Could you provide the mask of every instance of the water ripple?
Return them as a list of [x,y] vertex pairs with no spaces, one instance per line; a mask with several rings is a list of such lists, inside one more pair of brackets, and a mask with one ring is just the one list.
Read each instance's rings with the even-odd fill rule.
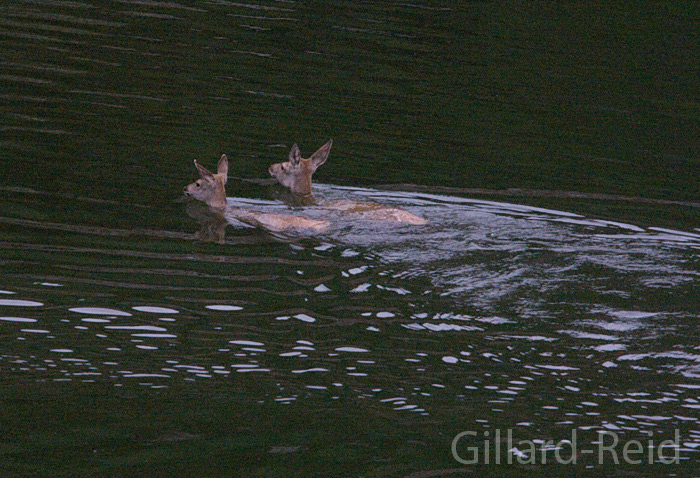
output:
[[26,300],[4,299],[0,299],[0,306],[26,307],[40,307],[45,305],[40,302]]
[[114,309],[94,307],[80,307],[68,309],[72,312],[83,314],[97,315],[118,316],[130,317],[132,314],[122,311]]

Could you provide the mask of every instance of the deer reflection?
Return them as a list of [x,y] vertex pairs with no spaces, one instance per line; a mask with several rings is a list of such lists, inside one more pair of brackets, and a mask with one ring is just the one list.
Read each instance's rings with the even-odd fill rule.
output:
[[201,227],[199,231],[195,233],[195,238],[203,242],[212,242],[222,244],[225,238],[225,227],[229,224],[221,211],[209,207],[205,204],[192,201],[188,201],[185,207],[185,211],[188,216],[196,221]]

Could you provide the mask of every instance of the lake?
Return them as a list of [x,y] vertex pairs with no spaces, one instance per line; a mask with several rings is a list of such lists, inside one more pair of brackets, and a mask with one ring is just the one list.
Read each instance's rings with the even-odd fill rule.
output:
[[[696,2],[589,3],[321,1],[52,1],[8,0],[0,6],[0,413],[0,473],[4,476],[364,476],[690,476],[697,472],[700,447],[700,181],[700,21]],[[278,234],[231,223],[211,242],[212,220],[205,206],[182,199],[182,187],[198,178],[193,159],[212,169],[223,152],[229,156],[228,204],[251,210],[295,214],[331,222],[326,232]],[[402,208],[429,220],[425,226],[393,224],[295,203],[269,178],[268,165],[285,160],[295,142],[306,158],[332,137],[334,149],[314,177],[316,199],[369,201]]]

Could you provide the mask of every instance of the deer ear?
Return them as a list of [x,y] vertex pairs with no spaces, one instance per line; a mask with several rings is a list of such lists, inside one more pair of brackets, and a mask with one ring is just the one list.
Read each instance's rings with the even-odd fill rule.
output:
[[222,175],[223,177],[224,182],[225,184],[227,180],[228,168],[228,161],[227,157],[224,153],[218,162],[217,167],[217,174]]
[[289,154],[289,162],[290,160],[292,167],[296,167],[300,164],[301,156],[299,148],[297,144],[294,144]]
[[332,138],[325,145],[320,148],[314,153],[310,159],[314,170],[321,165],[325,163],[329,155],[332,145]]
[[194,163],[197,168],[199,172],[201,177],[208,180],[210,179],[213,180],[214,178],[212,173],[204,167],[199,164],[195,159]]

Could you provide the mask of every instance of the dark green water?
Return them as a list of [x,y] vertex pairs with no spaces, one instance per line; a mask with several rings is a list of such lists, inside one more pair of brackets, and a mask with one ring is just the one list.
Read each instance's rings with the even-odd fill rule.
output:
[[[594,3],[303,2],[9,1],[0,4],[0,472],[4,476],[561,476],[691,476],[698,469],[700,390],[700,181],[700,12],[696,2],[637,2],[633,7]],[[316,174],[318,198],[371,200],[404,208],[429,219],[427,227],[392,226],[308,207],[293,212],[333,222],[328,232],[313,236],[280,236],[230,225],[223,245],[199,241],[196,207],[179,202],[182,187],[196,177],[193,158],[211,167],[222,152],[230,156],[229,203],[257,210],[288,212],[280,190],[265,184],[269,164],[283,160],[294,142],[306,157],[330,138],[335,141],[329,161]],[[622,445],[631,441],[653,446],[677,436],[677,463],[665,464],[647,450],[625,464]],[[472,430],[478,437],[455,442],[459,456],[469,458],[469,446],[482,449],[478,464],[459,463],[450,451],[456,435]],[[572,433],[579,440],[576,464],[554,464],[557,453],[569,458]],[[617,436],[619,466],[608,451],[599,461],[596,443],[609,443]],[[514,444],[494,443],[511,429]]]

